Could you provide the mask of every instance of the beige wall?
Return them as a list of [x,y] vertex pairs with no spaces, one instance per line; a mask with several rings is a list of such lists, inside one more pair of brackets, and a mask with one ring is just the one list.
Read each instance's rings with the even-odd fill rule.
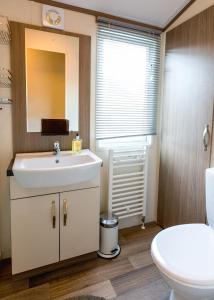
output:
[[[11,159],[13,154],[12,147],[12,122],[11,105],[0,105],[2,109],[0,112],[0,255],[4,257],[8,256],[10,248],[10,213],[9,190],[9,181],[6,175],[6,170]],[[9,46],[0,46],[0,66],[10,68],[10,62],[8,54],[9,52]],[[10,89],[6,89],[0,88],[0,97],[11,97]]]

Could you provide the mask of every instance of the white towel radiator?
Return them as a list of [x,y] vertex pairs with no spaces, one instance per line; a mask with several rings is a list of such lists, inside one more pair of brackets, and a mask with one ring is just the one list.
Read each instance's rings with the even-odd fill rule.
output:
[[109,213],[113,213],[120,219],[122,219],[134,216],[141,215],[143,224],[142,228],[145,228],[144,224],[146,213],[146,206],[147,174],[148,147],[148,145],[139,150],[109,150],[109,194],[108,209]]

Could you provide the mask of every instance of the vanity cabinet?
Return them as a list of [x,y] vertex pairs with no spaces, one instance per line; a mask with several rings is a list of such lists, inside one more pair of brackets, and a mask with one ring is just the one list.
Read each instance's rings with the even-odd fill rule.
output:
[[[65,192],[61,191],[52,194],[15,199],[11,199],[11,230],[12,252],[12,273],[16,274],[51,264],[88,253],[99,250],[99,225],[100,203],[100,187],[93,187]],[[15,185],[11,184],[13,192]],[[28,194],[30,190],[26,190]],[[44,190],[39,191],[44,193]]]
[[58,216],[59,214],[59,194],[52,194],[54,195],[49,195],[20,199],[11,201],[11,229],[12,251],[12,272],[14,274],[40,267],[46,265],[54,263],[59,261],[59,218],[56,217],[53,221],[53,215]]
[[98,219],[100,208],[99,201],[96,200],[99,199],[99,188],[94,188],[92,189],[87,189],[76,191],[65,192],[60,194],[60,211],[61,215],[60,220],[60,260],[64,260],[73,257],[87,253],[93,252],[99,248],[99,217]]

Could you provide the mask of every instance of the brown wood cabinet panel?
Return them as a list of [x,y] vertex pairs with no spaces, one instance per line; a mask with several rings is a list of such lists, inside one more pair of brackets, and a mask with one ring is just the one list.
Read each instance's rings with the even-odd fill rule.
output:
[[14,22],[10,22],[12,35],[11,50],[11,69],[13,78],[12,97],[14,101],[13,108],[13,144],[14,154],[22,152],[29,152],[50,151],[52,150],[54,141],[58,140],[60,143],[61,150],[71,150],[72,140],[76,133],[72,132],[67,136],[41,136],[41,133],[27,133],[26,116],[26,87],[25,54],[25,28],[29,28],[61,34],[79,37],[79,131],[80,135],[83,140],[83,148],[90,148],[90,85],[91,63],[91,37],[79,34],[56,30],[31,25]]
[[165,85],[163,107],[161,142],[161,152],[159,186],[158,223],[163,227],[184,223],[205,222],[206,211],[205,208],[205,169],[209,167],[211,146],[208,147],[208,151],[204,151],[202,138],[205,125],[209,124],[210,132],[212,129],[214,86],[214,6],[194,17],[166,34]]

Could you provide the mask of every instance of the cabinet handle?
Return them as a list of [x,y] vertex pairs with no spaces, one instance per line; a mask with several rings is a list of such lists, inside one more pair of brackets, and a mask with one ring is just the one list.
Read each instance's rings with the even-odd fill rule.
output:
[[63,203],[63,223],[65,227],[67,224],[67,215],[68,207],[67,200],[64,200]]
[[210,138],[209,125],[205,125],[205,128],[203,134],[203,139],[204,151],[207,151],[208,149],[209,144],[210,140]]
[[52,207],[51,211],[52,217],[52,227],[55,228],[56,228],[56,210],[55,201],[52,201]]

